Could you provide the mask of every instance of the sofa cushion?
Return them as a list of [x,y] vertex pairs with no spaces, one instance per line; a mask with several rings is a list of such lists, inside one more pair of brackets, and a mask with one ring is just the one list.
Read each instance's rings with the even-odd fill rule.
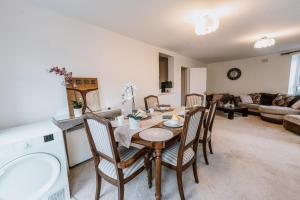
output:
[[242,103],[253,104],[253,102],[252,98],[248,95],[241,95],[240,98]]
[[290,101],[288,107],[292,107],[292,105],[296,103],[296,102],[300,100],[300,94],[299,96],[295,96],[295,98]]
[[265,113],[281,115],[294,114],[300,114],[300,110],[293,109],[289,107],[273,106],[266,106],[262,105],[259,107],[259,111],[262,113]]
[[284,115],[272,114],[265,113],[261,113],[261,116],[268,118],[277,120],[281,120],[281,124],[283,119],[284,119]]
[[298,109],[299,111],[300,107],[300,100],[299,100],[291,106],[291,108],[296,109]]
[[234,96],[233,98],[235,106],[237,106],[241,103],[241,99],[240,96]]
[[260,106],[259,104],[247,104],[241,103],[238,105],[243,106],[244,106],[248,108],[249,109],[251,109],[258,110]]
[[294,99],[295,99],[295,96],[291,96],[284,94],[278,94],[276,98],[273,100],[272,105],[277,106],[290,106],[290,102]]
[[219,100],[224,103],[222,104],[231,103],[234,98],[234,96],[229,94],[224,94],[222,98]]
[[285,121],[288,121],[298,125],[300,125],[300,115],[285,115],[284,118]]
[[261,93],[261,97],[260,102],[261,105],[272,105],[272,101],[277,97],[277,94]]
[[250,93],[252,94],[248,94],[250,95],[252,99],[254,104],[260,104],[261,98],[261,94],[259,93]]
[[224,94],[214,94],[212,100],[213,102],[220,101],[223,97]]

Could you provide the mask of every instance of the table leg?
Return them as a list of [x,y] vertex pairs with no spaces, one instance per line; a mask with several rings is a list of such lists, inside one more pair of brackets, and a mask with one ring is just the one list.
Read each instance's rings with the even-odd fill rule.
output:
[[243,111],[243,115],[241,116],[246,117],[248,116],[248,109]]
[[234,119],[234,112],[235,111],[232,110],[228,111],[228,119],[232,119],[230,120]]
[[161,148],[156,148],[155,151],[156,155],[155,162],[156,167],[155,172],[155,182],[156,192],[155,194],[156,200],[161,200]]

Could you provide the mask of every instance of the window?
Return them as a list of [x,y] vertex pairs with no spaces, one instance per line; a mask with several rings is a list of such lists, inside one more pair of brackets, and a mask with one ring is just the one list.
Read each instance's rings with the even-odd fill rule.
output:
[[289,86],[289,94],[296,95],[300,95],[300,54],[296,55],[293,55],[292,58],[290,73]]

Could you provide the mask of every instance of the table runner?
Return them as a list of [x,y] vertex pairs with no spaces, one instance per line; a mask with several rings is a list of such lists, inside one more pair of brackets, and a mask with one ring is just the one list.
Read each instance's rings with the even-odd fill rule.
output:
[[132,140],[133,135],[144,130],[152,127],[164,121],[162,118],[162,115],[155,115],[150,118],[151,119],[141,120],[140,123],[140,128],[136,129],[130,129],[129,126],[129,120],[125,120],[123,125],[122,126],[118,126],[117,122],[112,122],[112,126],[115,127],[116,127],[114,131],[115,140],[121,145],[125,147],[129,148],[131,143],[131,138]]

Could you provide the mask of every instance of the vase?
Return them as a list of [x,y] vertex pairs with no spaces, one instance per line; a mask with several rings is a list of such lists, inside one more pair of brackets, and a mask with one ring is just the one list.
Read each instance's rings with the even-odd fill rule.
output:
[[136,112],[135,106],[135,103],[133,99],[132,104],[131,109],[132,107],[131,112],[134,113]]
[[74,109],[74,115],[75,117],[79,117],[82,116],[82,108],[76,108],[78,109],[74,108],[73,111]]
[[129,128],[132,129],[136,129],[140,128],[140,121],[138,120],[132,119],[134,118],[129,118]]

